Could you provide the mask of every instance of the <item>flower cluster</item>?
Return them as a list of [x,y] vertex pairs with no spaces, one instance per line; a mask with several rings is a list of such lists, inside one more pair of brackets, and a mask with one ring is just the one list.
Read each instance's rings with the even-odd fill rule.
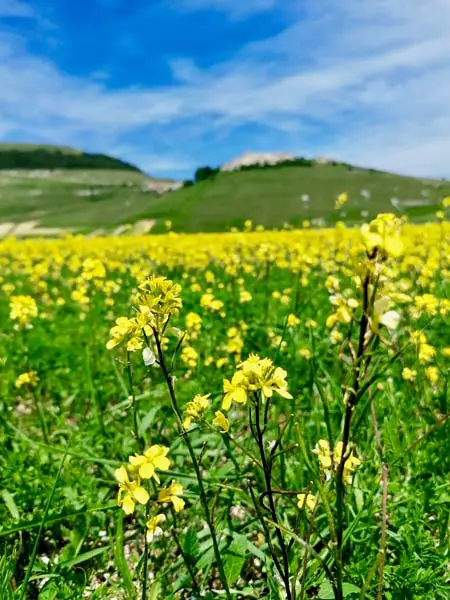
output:
[[185,430],[189,430],[192,422],[199,421],[209,406],[209,400],[210,394],[205,395],[196,395],[186,406],[184,410],[183,421],[183,426]]
[[370,258],[378,257],[382,260],[386,260],[389,257],[399,257],[403,252],[403,243],[401,237],[401,221],[394,215],[390,213],[380,214],[368,224],[364,224],[361,228],[362,239],[365,248]]
[[223,410],[229,410],[233,401],[239,404],[246,404],[250,393],[253,392],[260,392],[263,399],[270,398],[276,393],[285,398],[291,399],[292,395],[288,392],[286,379],[287,373],[284,369],[274,366],[272,360],[268,358],[261,358],[255,354],[251,354],[248,359],[238,364],[237,369],[231,380],[225,379],[223,383],[224,389],[224,396],[222,406]]
[[141,349],[144,344],[145,338],[149,339],[154,331],[163,334],[169,318],[177,314],[182,305],[180,296],[182,287],[163,277],[150,277],[141,284],[135,299],[136,316],[131,318],[123,317],[117,318],[115,324],[110,331],[110,339],[106,344],[107,349],[111,349],[127,340],[126,347],[127,351],[131,352]]
[[[135,510],[136,504],[147,505],[151,499],[149,488],[143,485],[143,481],[153,479],[160,484],[160,480],[157,471],[167,471],[171,463],[167,456],[169,448],[159,445],[152,445],[141,455],[130,456],[128,466],[123,465],[115,470],[114,474],[119,486],[117,501],[118,506],[128,515],[132,514]],[[172,504],[174,510],[178,512],[184,509],[185,503],[183,499],[183,486],[173,480],[168,487],[160,489],[154,501],[155,506],[161,505]],[[152,541],[154,537],[163,533],[159,525],[165,521],[165,514],[158,513],[147,520],[147,540]]]
[[19,295],[10,297],[10,319],[17,322],[19,327],[23,327],[30,326],[30,321],[38,316],[38,309],[35,301],[30,295]]
[[[342,458],[343,442],[339,440],[331,452],[329,441],[320,439],[313,451],[318,457],[320,466],[326,477],[328,479],[337,474]],[[343,476],[344,483],[351,484],[352,482],[352,474],[361,463],[361,460],[354,455],[352,448],[347,448],[346,454],[347,454],[344,465]]]
[[28,386],[33,388],[37,386],[39,381],[39,378],[36,371],[32,370],[32,371],[21,373],[17,378],[15,382],[15,386],[19,389],[24,386]]
[[297,505],[299,509],[305,509],[308,511],[314,510],[317,501],[317,497],[311,493],[301,493],[296,496],[298,501]]

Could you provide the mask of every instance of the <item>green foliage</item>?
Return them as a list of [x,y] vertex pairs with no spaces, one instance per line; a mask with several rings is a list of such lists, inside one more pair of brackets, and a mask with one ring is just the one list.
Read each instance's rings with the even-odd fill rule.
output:
[[46,146],[12,145],[0,144],[0,170],[11,169],[97,169],[120,170],[128,170],[134,172],[141,172],[135,166],[120,160],[101,154],[93,154],[65,148]]
[[220,169],[218,168],[212,168],[208,166],[198,168],[195,172],[194,179],[195,183],[199,183],[208,179],[212,179],[219,173]]

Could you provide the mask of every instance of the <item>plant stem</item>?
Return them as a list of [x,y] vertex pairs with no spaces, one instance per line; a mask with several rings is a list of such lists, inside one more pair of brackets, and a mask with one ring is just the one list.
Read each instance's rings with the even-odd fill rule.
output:
[[145,440],[142,439],[139,433],[138,419],[136,398],[134,390],[134,386],[133,375],[131,365],[131,361],[130,352],[127,352],[127,371],[129,383],[129,393],[131,398],[131,402],[133,419],[133,427],[134,435],[136,440],[140,446],[142,452],[145,448]]
[[377,590],[377,600],[382,600],[383,596],[383,585],[386,545],[387,528],[388,520],[387,507],[388,485],[388,467],[384,459],[384,454],[381,439],[380,431],[378,425],[374,401],[371,394],[371,390],[369,387],[369,393],[371,397],[371,414],[374,431],[376,446],[381,462],[382,468],[382,513],[381,532],[379,556],[379,574]]
[[[146,532],[146,527],[144,530],[144,551],[143,562],[142,585],[142,597],[141,595],[142,600],[147,600],[147,590],[148,568],[148,554],[149,556],[148,548],[148,544]],[[145,512],[146,516],[146,523],[148,519],[150,512],[150,507],[149,503],[147,503]]]
[[344,524],[344,497],[345,491],[343,477],[345,464],[348,458],[347,452],[350,439],[351,422],[357,402],[359,389],[361,381],[361,369],[364,356],[365,345],[365,341],[369,320],[368,314],[369,304],[369,290],[370,276],[368,273],[364,279],[363,288],[363,306],[360,322],[359,339],[357,352],[355,357],[353,382],[347,402],[345,414],[342,441],[342,453],[336,477],[336,502],[337,522],[336,557],[338,592],[339,594],[337,600],[342,600],[343,596],[342,585],[343,567],[342,544]]
[[212,521],[199,464],[192,445],[190,441],[188,432],[184,429],[182,416],[177,401],[172,378],[168,371],[162,349],[158,331],[155,328],[153,331],[158,354],[159,362],[167,385],[172,406],[178,421],[180,430],[189,452],[199,486],[200,498],[211,537],[220,579],[227,598],[231,600],[231,597],[218,544],[214,523]]
[[289,564],[287,548],[281,531],[278,526],[279,522],[276,510],[271,482],[271,464],[267,459],[264,447],[264,434],[261,428],[260,417],[260,401],[259,396],[255,396],[255,424],[257,436],[256,440],[258,445],[263,468],[265,488],[269,503],[270,511],[273,520],[276,525],[276,534],[282,555],[283,568],[280,574],[283,580],[286,592],[286,596],[287,600],[291,600],[292,596],[290,586],[290,581]]

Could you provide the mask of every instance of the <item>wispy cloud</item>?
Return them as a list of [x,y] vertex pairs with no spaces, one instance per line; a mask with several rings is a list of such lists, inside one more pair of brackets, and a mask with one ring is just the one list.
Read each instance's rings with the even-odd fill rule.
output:
[[[315,3],[301,3],[299,14],[292,13],[293,22],[276,37],[244,46],[231,60],[201,69],[189,55],[171,62],[174,82],[167,86],[110,89],[107,81],[68,76],[49,60],[32,56],[18,39],[0,35],[0,138],[24,137],[91,147],[106,150],[125,144],[130,154],[152,171],[151,160],[165,173],[178,164],[182,172],[188,165],[223,160],[242,150],[267,140],[267,144],[309,154],[322,154],[391,170],[426,175],[449,176],[450,127],[450,39],[447,26],[450,21],[450,4],[445,0],[428,0],[426,5],[419,0],[372,0],[366,3],[355,0],[319,0]],[[240,3],[216,0],[216,5],[229,8]],[[146,143],[129,143],[137,136]]]
[[254,14],[264,12],[277,6],[277,0],[178,0],[177,5],[179,9],[192,10],[212,9],[227,13],[233,18],[242,18]]
[[31,7],[31,6],[20,0],[0,0],[0,19],[3,17],[17,17],[30,18],[35,16],[34,10]]

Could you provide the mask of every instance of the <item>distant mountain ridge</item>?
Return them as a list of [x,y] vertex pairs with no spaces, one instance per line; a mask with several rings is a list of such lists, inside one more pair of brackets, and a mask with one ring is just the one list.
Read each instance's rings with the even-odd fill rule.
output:
[[0,170],[40,169],[44,170],[67,169],[101,169],[131,171],[137,173],[141,173],[140,169],[130,163],[102,154],[87,153],[73,148],[60,146],[0,143]]

